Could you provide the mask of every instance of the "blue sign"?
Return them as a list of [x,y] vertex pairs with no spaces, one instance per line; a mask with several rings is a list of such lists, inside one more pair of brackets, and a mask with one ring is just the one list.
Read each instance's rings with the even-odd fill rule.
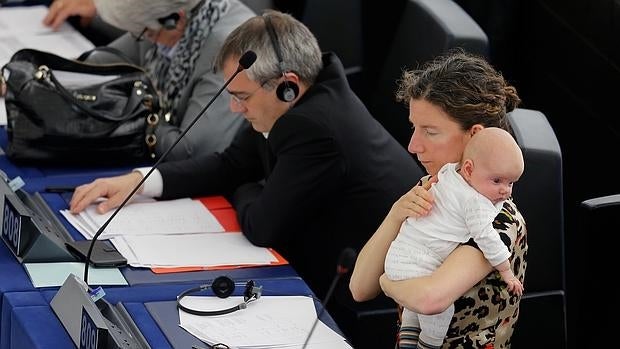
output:
[[2,238],[6,244],[17,257],[20,251],[20,246],[21,228],[22,224],[21,220],[21,216],[14,207],[9,200],[5,197],[3,210],[2,233]]
[[94,349],[103,348],[103,345],[100,345],[102,340],[103,336],[100,335],[104,333],[104,330],[98,328],[84,307],[82,307],[81,325],[80,332],[80,342],[79,349]]

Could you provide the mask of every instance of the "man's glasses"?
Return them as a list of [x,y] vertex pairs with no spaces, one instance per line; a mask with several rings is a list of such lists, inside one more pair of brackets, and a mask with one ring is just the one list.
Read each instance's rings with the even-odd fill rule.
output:
[[232,99],[237,105],[241,107],[245,107],[245,106],[248,101],[258,90],[264,86],[264,83],[260,85],[260,86],[250,93],[233,93],[229,91],[229,93]]
[[145,27],[137,36],[135,33],[131,33],[131,36],[136,40],[134,41],[139,42],[145,39],[145,38],[150,40],[152,41],[156,41],[158,37],[161,30],[161,29],[157,30],[153,30],[148,28],[149,27]]
[[134,41],[139,42],[143,40],[147,31],[148,31],[148,27],[145,27],[137,36],[135,33],[131,33],[131,36],[136,40]]

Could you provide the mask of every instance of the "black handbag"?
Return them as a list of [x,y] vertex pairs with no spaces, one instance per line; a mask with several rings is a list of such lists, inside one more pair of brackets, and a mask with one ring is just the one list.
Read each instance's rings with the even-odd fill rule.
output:
[[[30,49],[22,49],[14,54],[9,62],[2,67],[2,76],[6,81],[7,90],[5,100],[7,115],[7,126],[8,144],[6,155],[13,161],[20,163],[75,165],[114,165],[147,163],[155,158],[154,150],[156,141],[154,130],[159,120],[159,99],[152,81],[140,67],[126,63],[104,64],[94,64],[65,58],[46,52]],[[58,75],[67,74],[79,77],[70,84],[59,81]]]

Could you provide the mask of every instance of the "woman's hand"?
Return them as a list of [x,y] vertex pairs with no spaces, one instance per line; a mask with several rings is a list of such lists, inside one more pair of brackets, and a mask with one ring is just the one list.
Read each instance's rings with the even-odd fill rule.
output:
[[422,217],[428,215],[430,212],[434,203],[434,197],[429,191],[431,185],[437,181],[435,176],[422,185],[417,185],[405,194],[394,203],[388,215],[393,221],[402,222],[409,217]]
[[97,211],[101,214],[105,213],[110,210],[119,206],[140,181],[143,178],[141,173],[136,171],[125,175],[115,177],[103,178],[98,179],[90,183],[77,187],[72,197],[70,204],[70,209],[71,213],[76,214],[82,211],[89,205],[99,198],[106,197],[109,199],[97,205]]
[[96,15],[96,8],[93,0],[55,0],[49,7],[48,13],[43,20],[43,24],[50,27],[54,30],[58,30],[68,17],[73,16],[81,16],[80,25],[86,27]]

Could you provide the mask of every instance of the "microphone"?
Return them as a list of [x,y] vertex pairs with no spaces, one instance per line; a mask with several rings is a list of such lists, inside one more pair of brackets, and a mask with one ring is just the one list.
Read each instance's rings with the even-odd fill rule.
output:
[[162,155],[123,201],[115,210],[112,214],[97,231],[94,235],[92,239],[86,255],[86,261],[83,279],[86,284],[88,284],[88,276],[89,266],[94,245],[97,239],[103,232],[105,230],[112,220],[129,201],[133,195],[137,192],[147,179],[157,167],[167,156],[206,111],[229,84],[240,72],[251,67],[256,60],[257,56],[255,52],[249,50],[242,55],[239,59],[237,68],[235,72],[223,85],[211,99],[194,118],[187,128],[184,129],[174,142]]
[[349,272],[353,267],[355,263],[357,256],[356,251],[352,248],[348,247],[341,251],[339,256],[336,270],[336,274],[334,278],[322,303],[322,307],[315,320],[303,344],[302,349],[306,348],[313,333],[317,325],[319,320],[326,308],[328,301],[329,301],[336,286],[341,277]]

